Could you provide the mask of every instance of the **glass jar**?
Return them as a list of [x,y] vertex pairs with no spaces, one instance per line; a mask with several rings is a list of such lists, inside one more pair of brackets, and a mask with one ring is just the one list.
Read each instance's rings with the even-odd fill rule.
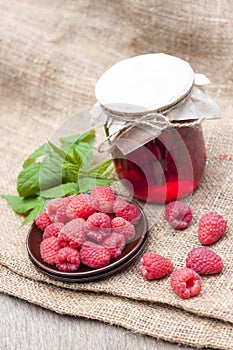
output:
[[203,90],[202,86],[209,83],[208,78],[202,74],[195,74],[189,64],[182,59],[160,53],[133,57],[119,62],[111,67],[101,76],[96,85],[95,92],[101,112],[101,120],[105,125],[106,135],[112,149],[112,154],[117,175],[121,179],[128,190],[133,191],[133,195],[141,200],[156,203],[170,202],[187,195],[197,188],[204,171],[206,160],[206,150],[200,121],[204,118],[208,119],[220,117],[220,111],[217,105]]
[[155,203],[163,203],[173,201],[189,194],[198,186],[204,171],[206,160],[206,152],[203,134],[201,124],[197,124],[194,126],[186,126],[182,127],[182,122],[180,122],[180,127],[165,129],[159,136],[124,156],[119,148],[115,146],[112,153],[114,160],[115,169],[119,179],[125,179],[124,184],[129,191],[133,189],[134,196],[139,199]]

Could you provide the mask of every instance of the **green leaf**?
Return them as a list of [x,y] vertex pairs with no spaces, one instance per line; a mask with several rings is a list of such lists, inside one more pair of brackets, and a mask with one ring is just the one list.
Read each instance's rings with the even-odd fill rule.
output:
[[86,177],[81,177],[83,178],[79,178],[78,184],[81,193],[89,191],[95,187],[96,186],[102,186],[110,184],[118,180],[111,178],[104,178]]
[[78,168],[81,166],[82,162],[82,158],[79,153],[77,149],[76,148],[72,148],[71,153],[71,155],[74,161],[74,164],[78,166]]
[[78,145],[74,145],[75,148],[78,152],[82,159],[82,167],[85,169],[89,169],[93,161],[93,147],[90,145],[86,143],[82,142],[81,141]]
[[40,171],[41,163],[33,163],[26,168],[21,171],[18,177],[17,185],[17,189],[20,196],[22,197],[26,197],[35,195],[39,190],[40,186],[39,183]]
[[118,179],[112,178],[98,178],[94,179],[96,180],[96,185],[94,186],[101,186],[108,185],[114,182],[118,181]]
[[84,142],[90,144],[88,145],[93,145],[95,141],[95,130],[92,129],[84,133],[70,136],[66,137],[60,139],[61,145],[62,143],[62,149],[64,144],[77,144],[81,142]]
[[56,153],[52,152],[50,152],[43,160],[40,170],[40,175],[39,180],[40,190],[45,190],[52,187],[59,185],[62,183],[62,166],[64,162]]
[[79,188],[77,183],[73,183],[74,182],[70,183],[62,184],[61,185],[45,190],[40,192],[40,194],[42,197],[49,198],[58,198],[63,197],[69,195],[75,195],[79,194]]
[[29,214],[23,222],[21,226],[21,227],[30,222],[36,219],[37,217],[42,212],[43,212],[46,202],[41,198],[39,197],[40,199],[37,205],[36,206]]
[[48,147],[47,143],[46,143],[42,145],[38,148],[25,160],[23,164],[23,168],[26,168],[30,165],[34,163],[37,158],[47,153],[48,151]]
[[48,143],[52,149],[62,160],[67,161],[73,164],[75,164],[75,162],[73,158],[70,154],[66,152],[49,141],[48,142]]
[[[114,165],[111,165],[108,170],[104,172],[103,177],[108,178],[112,173],[115,169]],[[119,181],[117,179],[114,180]]]
[[77,182],[79,174],[79,166],[71,164],[66,163],[62,165],[63,174],[62,178],[64,183],[71,182]]
[[25,215],[31,210],[35,208],[39,202],[40,201],[38,197],[32,198],[25,198],[17,196],[7,195],[1,195],[2,198],[6,199],[8,203],[14,211],[16,213],[21,215]]
[[108,159],[110,160],[105,161],[102,163],[100,163],[93,167],[89,170],[88,174],[92,176],[96,176],[98,177],[100,176],[108,169],[112,162],[112,159]]

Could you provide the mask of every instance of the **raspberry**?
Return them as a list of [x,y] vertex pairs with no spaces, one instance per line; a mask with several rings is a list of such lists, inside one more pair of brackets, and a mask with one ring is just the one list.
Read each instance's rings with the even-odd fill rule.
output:
[[122,234],[119,234],[115,232],[114,232],[103,242],[103,246],[108,249],[110,253],[112,258],[116,258],[116,257],[120,256],[126,245],[125,238]]
[[133,204],[131,203],[129,203],[121,197],[118,196],[116,200],[113,205],[113,210],[115,214],[117,217],[121,217],[133,224],[136,224],[139,220],[141,214],[139,208]]
[[193,297],[199,294],[201,290],[201,282],[200,277],[194,270],[187,268],[181,268],[181,269],[174,271],[171,276],[170,282],[171,286],[175,293],[181,297],[182,298],[187,299],[191,297]]
[[69,221],[69,219],[66,214],[66,212],[68,205],[71,200],[71,197],[67,197],[63,198],[57,198],[50,200],[46,206],[45,211],[48,215],[51,221],[54,222],[60,222],[64,223],[68,221]]
[[42,230],[45,230],[47,226],[48,226],[52,223],[46,212],[42,212],[36,219],[35,221],[37,226]]
[[207,274],[207,275],[221,272],[224,266],[221,257],[211,250],[207,248],[193,248],[189,253],[186,259],[186,267],[190,268],[197,272],[199,274]]
[[113,232],[124,235],[126,242],[128,242],[132,240],[135,236],[135,229],[133,225],[128,221],[125,219],[121,217],[116,217],[112,220],[111,224]]
[[97,186],[93,189],[92,190],[90,196],[91,205],[97,210],[101,212],[108,213],[112,211],[113,202],[114,202],[116,197],[113,192],[111,188],[107,186]]
[[68,206],[67,211],[67,216],[71,219],[77,218],[77,217],[81,218],[86,219],[91,215],[97,211],[92,207],[90,205],[90,195],[88,194],[79,194],[79,195],[72,198]]
[[96,242],[101,243],[110,235],[111,231],[111,223],[110,219],[108,215],[104,213],[93,213],[87,220],[87,227],[88,231],[87,233],[87,237],[95,241]]
[[215,212],[210,212],[204,215],[203,215],[199,222],[198,235],[199,240],[202,244],[207,245],[211,244],[219,240],[225,232],[227,228],[227,221],[219,214]]
[[43,239],[45,239],[53,236],[56,237],[57,237],[60,232],[60,231],[64,226],[64,224],[60,223],[56,222],[58,223],[53,223],[46,227],[46,228],[43,235]]
[[68,247],[63,247],[65,248],[60,249],[57,255],[57,261],[56,266],[59,270],[67,272],[68,271],[73,271],[71,272],[77,271],[80,265],[80,259],[78,251],[72,248]]
[[57,262],[57,255],[60,248],[60,246],[59,241],[57,237],[49,237],[51,238],[47,238],[41,242],[40,247],[40,253],[42,258],[46,263],[51,264],[56,264]]
[[169,203],[166,207],[165,214],[166,219],[172,227],[176,228],[177,229],[182,230],[188,227],[192,219],[192,212],[190,208],[187,204],[177,201]]
[[158,279],[159,279],[169,274],[170,274],[173,269],[173,263],[168,259],[164,257],[153,253],[149,252],[144,254],[140,260],[139,267],[139,269],[144,277],[145,278],[149,280]]
[[92,242],[85,242],[82,247],[80,254],[81,261],[83,264],[92,268],[100,268],[104,267],[108,265],[110,261],[111,255],[108,249],[100,245],[96,244]]
[[82,244],[86,241],[87,226],[85,220],[81,218],[77,218],[69,222],[62,228],[60,233],[58,236],[61,246],[68,246],[75,249],[77,248],[81,248]]

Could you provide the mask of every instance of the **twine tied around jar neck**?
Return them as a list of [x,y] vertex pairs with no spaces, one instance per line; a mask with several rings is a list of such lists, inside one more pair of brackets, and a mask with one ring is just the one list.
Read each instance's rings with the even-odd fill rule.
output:
[[[133,113],[119,112],[114,111],[101,104],[101,107],[107,116],[107,127],[109,127],[116,121],[123,122],[124,124],[122,128],[108,136],[99,146],[98,151],[102,153],[103,152],[110,151],[116,144],[118,136],[122,137],[132,129],[135,127],[141,127],[150,128],[150,133],[156,137],[165,129],[168,128],[194,127],[198,125],[206,118],[202,117],[191,122],[177,123],[171,122],[167,116],[169,112],[185,103],[190,96],[192,91],[193,85],[190,90],[182,98],[171,105],[163,107],[159,110],[149,111],[137,113]],[[105,147],[106,143],[108,143],[108,147]]]

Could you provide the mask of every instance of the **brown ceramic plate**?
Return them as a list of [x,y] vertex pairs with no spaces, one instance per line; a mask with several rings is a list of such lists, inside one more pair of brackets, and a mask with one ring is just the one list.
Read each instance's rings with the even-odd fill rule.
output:
[[40,255],[40,244],[42,240],[43,232],[33,223],[27,237],[27,250],[30,258],[36,267],[38,269],[42,272],[53,278],[70,282],[80,282],[89,281],[102,278],[119,271],[129,265],[139,254],[146,242],[148,234],[148,229],[147,220],[141,208],[135,203],[133,203],[139,207],[141,213],[141,217],[139,221],[135,226],[136,235],[133,241],[129,242],[120,256],[114,259],[112,259],[109,265],[105,267],[98,269],[93,269],[88,267],[81,264],[77,272],[64,272],[60,271],[54,266],[48,264],[44,262]]

